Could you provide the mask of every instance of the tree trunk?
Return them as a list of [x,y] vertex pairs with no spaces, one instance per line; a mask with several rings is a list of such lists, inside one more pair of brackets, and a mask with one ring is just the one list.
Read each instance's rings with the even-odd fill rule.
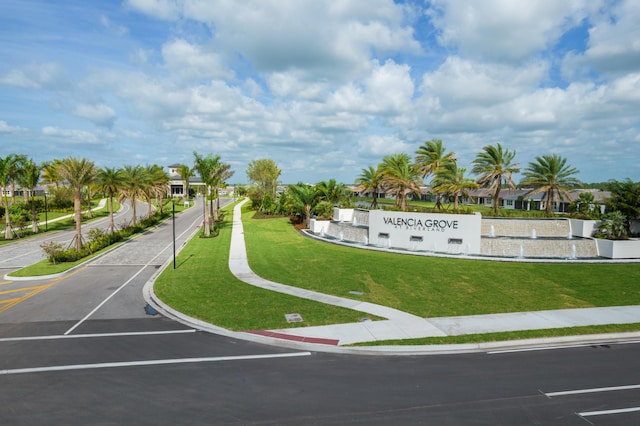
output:
[[114,218],[113,209],[113,196],[109,196],[109,213],[110,219],[109,232],[112,236],[115,230]]
[[74,204],[76,236],[75,238],[76,242],[76,251],[80,252],[82,248],[82,236],[81,232],[82,214],[82,201],[81,194],[80,190],[76,190],[74,198]]
[[[11,219],[9,210],[9,206],[6,198],[7,197],[2,194],[0,194],[3,198],[3,203],[5,210],[5,240],[9,240],[13,239],[14,235],[11,226]],[[7,189],[3,187],[2,189],[4,193],[4,190]]]
[[32,198],[31,214],[32,212],[32,231],[34,234],[38,232],[38,220],[36,210],[35,202]]

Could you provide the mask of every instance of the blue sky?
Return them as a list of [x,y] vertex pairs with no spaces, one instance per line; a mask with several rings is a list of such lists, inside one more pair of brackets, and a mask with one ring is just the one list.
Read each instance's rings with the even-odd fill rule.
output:
[[384,155],[400,152],[412,154],[425,140],[442,139],[447,149],[456,152],[460,166],[467,167],[483,146],[499,142],[517,152],[515,159],[523,168],[537,156],[556,152],[581,171],[577,178],[587,182],[640,177],[640,5],[637,1],[475,0],[442,1],[332,0],[257,0],[253,1],[159,0],[94,1],[76,0],[0,0],[0,156],[19,152],[40,161],[70,156],[85,157],[101,166],[193,163],[193,152],[218,154],[236,170],[232,182],[246,182],[246,163],[259,158],[272,158],[281,167],[283,183],[316,182],[332,178],[351,184],[365,167],[379,163]]

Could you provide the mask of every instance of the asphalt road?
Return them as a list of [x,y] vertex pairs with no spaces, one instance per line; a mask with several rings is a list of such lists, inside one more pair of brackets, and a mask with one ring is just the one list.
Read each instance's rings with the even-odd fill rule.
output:
[[[291,425],[391,424],[478,425],[619,425],[640,424],[640,345],[635,343],[521,352],[400,357],[342,355],[300,351],[240,341],[195,330],[165,318],[145,314],[141,287],[163,262],[172,256],[172,222],[167,223],[63,279],[20,282],[0,282],[0,297],[18,301],[0,304],[0,425],[160,424]],[[177,215],[176,226],[178,248],[201,223],[203,213],[198,207]]]

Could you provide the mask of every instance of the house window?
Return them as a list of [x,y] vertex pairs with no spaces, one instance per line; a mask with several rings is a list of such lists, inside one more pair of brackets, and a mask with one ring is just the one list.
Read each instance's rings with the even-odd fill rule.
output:
[[506,206],[512,207],[513,205],[513,200],[506,200]]

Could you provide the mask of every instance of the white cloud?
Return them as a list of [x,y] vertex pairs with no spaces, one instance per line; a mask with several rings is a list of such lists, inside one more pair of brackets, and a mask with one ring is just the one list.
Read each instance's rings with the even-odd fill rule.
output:
[[205,51],[201,46],[193,45],[182,39],[178,39],[162,45],[162,54],[167,67],[175,74],[186,80],[210,78],[231,78],[233,74],[223,63],[222,57],[215,53]]
[[10,126],[9,124],[2,120],[0,120],[0,133],[11,134],[25,131],[26,129],[16,126]]
[[[510,62],[514,61],[518,62],[523,61],[554,44],[566,29],[576,25],[586,16],[586,0],[548,1],[487,0],[480,2],[473,0],[462,0],[456,1],[436,0],[432,2],[433,8],[428,12],[439,31],[439,39],[443,45],[457,48],[462,56]],[[591,7],[597,6],[592,2]]]
[[549,66],[543,62],[533,63],[526,67],[517,67],[509,65],[491,64],[468,60],[455,56],[451,56],[435,71],[424,75],[422,89],[428,96],[436,96],[439,100],[439,105],[449,105],[453,106],[464,105],[477,105],[486,106],[504,102],[510,100],[519,95],[534,90],[545,77]]
[[22,88],[34,89],[47,88],[55,88],[68,85],[68,82],[60,66],[55,63],[28,64],[22,68],[16,68],[12,69],[6,74],[0,78],[0,84]]
[[180,12],[182,1],[178,0],[126,0],[126,4],[131,8],[160,19],[171,20],[178,19],[180,16]]
[[613,4],[611,12],[596,16],[594,25],[589,31],[589,40],[588,47],[584,55],[585,59],[597,69],[606,72],[628,72],[640,69],[640,32],[637,27],[640,20],[640,5],[634,0],[624,0]]
[[396,136],[373,135],[365,138],[358,142],[358,151],[365,155],[369,155],[372,154],[379,157],[379,163],[383,156],[395,153],[406,152],[412,155],[416,148]]
[[67,129],[63,129],[53,126],[46,126],[42,128],[42,135],[53,138],[62,144],[86,144],[93,145],[102,143],[98,137],[93,133],[81,130]]
[[107,16],[103,15],[100,18],[100,22],[104,28],[113,33],[119,36],[122,36],[128,33],[128,28],[122,25],[114,24]]
[[81,104],[76,107],[73,113],[76,116],[90,121],[99,126],[112,127],[117,117],[117,113],[110,107],[104,104],[89,105],[87,104]]

